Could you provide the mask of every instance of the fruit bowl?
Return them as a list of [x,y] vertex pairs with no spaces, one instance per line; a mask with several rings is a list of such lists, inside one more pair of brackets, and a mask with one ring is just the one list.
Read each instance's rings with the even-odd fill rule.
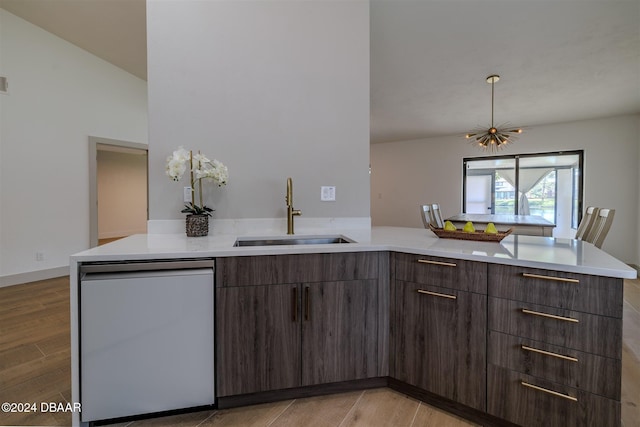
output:
[[460,230],[456,230],[450,231],[435,227],[431,224],[429,224],[429,228],[440,238],[446,238],[462,240],[484,241],[491,242],[500,242],[503,238],[512,233],[513,227],[503,232],[499,232],[491,234],[483,231],[468,232]]

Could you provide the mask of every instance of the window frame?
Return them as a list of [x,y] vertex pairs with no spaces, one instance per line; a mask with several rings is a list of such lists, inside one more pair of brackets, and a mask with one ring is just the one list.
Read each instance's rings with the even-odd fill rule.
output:
[[[462,166],[463,172],[462,207],[461,211],[466,214],[467,186],[467,166],[468,162],[488,160],[497,160],[514,159],[515,165],[515,186],[514,215],[518,212],[519,197],[517,196],[519,192],[520,160],[522,158],[558,156],[578,155],[578,172],[577,177],[572,173],[572,198],[577,198],[577,207],[572,202],[571,211],[571,228],[576,228],[581,221],[583,209],[584,189],[584,150],[572,150],[570,151],[561,151],[537,153],[516,154],[508,155],[469,157],[463,158]],[[495,208],[495,170],[492,179],[492,192],[491,196],[492,212]],[[575,197],[576,189],[575,180],[577,180],[577,197]],[[565,168],[559,167],[555,168],[557,175],[557,170]],[[556,182],[556,190],[555,194],[557,195],[557,179]],[[556,220],[557,218],[557,207],[556,210]],[[578,220],[574,222],[574,218]]]

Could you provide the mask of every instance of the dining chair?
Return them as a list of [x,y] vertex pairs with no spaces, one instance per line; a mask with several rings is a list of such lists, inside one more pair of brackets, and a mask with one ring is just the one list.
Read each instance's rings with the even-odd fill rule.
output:
[[587,236],[582,240],[595,244],[593,245],[600,249],[607,234],[611,227],[615,212],[615,209],[605,209],[601,208],[598,212],[595,220]]
[[431,222],[431,205],[420,205],[420,211],[423,224],[426,229],[429,229],[429,225]]
[[435,227],[440,228],[444,228],[444,222],[442,218],[441,212],[439,204],[432,204],[431,207],[431,221],[434,225]]
[[575,239],[584,240],[589,233],[596,219],[599,208],[592,206],[586,207],[586,209],[582,219],[578,227],[575,235]]

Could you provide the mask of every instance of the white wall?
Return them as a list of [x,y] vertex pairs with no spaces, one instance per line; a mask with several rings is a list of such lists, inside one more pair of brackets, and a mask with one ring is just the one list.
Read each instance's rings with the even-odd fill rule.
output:
[[147,155],[113,151],[97,150],[97,157],[98,224],[98,237],[102,239],[127,236],[139,233],[146,233],[147,227]]
[[[0,8],[0,74],[7,76],[10,84],[10,95],[0,97],[0,150],[2,154],[0,158],[0,285],[9,283],[12,275],[67,266],[69,254],[89,248],[88,135],[124,140],[147,141],[147,107],[145,82],[5,11]],[[36,261],[36,251],[44,255],[43,261]]]
[[[640,141],[640,114],[616,117],[528,128],[515,143],[499,153],[505,154],[532,153],[584,149],[584,206],[593,205],[616,209],[614,222],[602,248],[624,262],[639,264],[638,248],[639,244],[639,178],[638,165]],[[373,225],[390,225],[414,227],[422,227],[417,205],[424,203],[440,203],[444,215],[451,215],[462,211],[462,158],[488,155],[472,147],[463,137],[451,136],[402,142],[375,144],[371,146],[371,213]]]
[[[215,218],[285,218],[286,177],[292,177],[294,184],[294,206],[303,211],[303,217],[369,217],[369,6],[367,1],[233,1],[197,1],[149,2],[147,7],[150,145],[149,159],[150,187],[150,220],[182,219],[182,188],[188,182],[173,183],[165,174],[165,158],[180,145],[202,152],[225,163],[230,171],[229,185],[224,189],[212,188],[205,202],[216,209]],[[337,202],[320,202],[320,185],[335,185]]]

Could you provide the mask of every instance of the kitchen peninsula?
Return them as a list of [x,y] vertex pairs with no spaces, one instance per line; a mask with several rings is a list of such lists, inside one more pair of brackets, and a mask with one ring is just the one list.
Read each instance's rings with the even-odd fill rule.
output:
[[[205,403],[226,407],[367,387],[387,386],[486,425],[615,425],[620,423],[621,340],[622,321],[622,280],[636,277],[636,271],[588,243],[575,240],[513,235],[498,243],[438,239],[428,230],[377,226],[373,229],[341,230],[337,233],[356,243],[234,247],[238,235],[214,235],[197,239],[175,234],[137,235],[71,256],[72,400],[83,403],[83,415],[75,415],[74,424],[105,419],[88,417],[81,385],[83,378],[81,320],[92,315],[82,310],[83,279],[81,269],[133,265],[134,269],[146,263],[188,263],[206,260],[215,263],[215,283],[210,284],[215,300],[215,373],[210,381],[215,385],[215,396]],[[199,403],[129,413],[109,418],[203,405]]]

